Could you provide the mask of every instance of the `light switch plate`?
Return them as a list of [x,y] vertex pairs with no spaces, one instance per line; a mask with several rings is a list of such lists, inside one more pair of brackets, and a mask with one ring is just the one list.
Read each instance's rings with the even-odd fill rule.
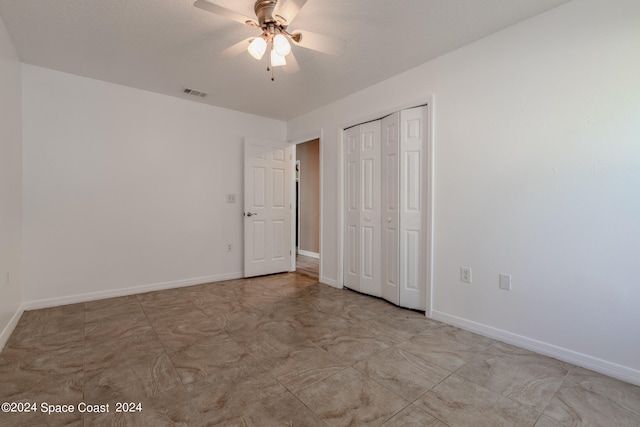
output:
[[507,274],[500,274],[499,277],[500,288],[504,290],[511,290],[511,275]]

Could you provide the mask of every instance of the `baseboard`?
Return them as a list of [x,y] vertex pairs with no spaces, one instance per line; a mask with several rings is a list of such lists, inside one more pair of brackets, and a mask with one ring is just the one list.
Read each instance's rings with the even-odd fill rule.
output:
[[320,258],[320,254],[318,253],[308,251],[300,249],[298,249],[298,254],[304,256],[310,257],[313,258],[318,259]]
[[243,278],[243,272],[236,272],[224,274],[192,278],[175,281],[171,281],[111,290],[53,298],[29,301],[23,303],[24,310],[31,310],[71,304],[98,300],[161,290],[184,287],[208,283]]
[[433,310],[432,313],[432,319],[436,320],[491,338],[561,360],[632,384],[640,385],[640,371],[632,368],[620,365],[571,350],[492,327],[455,316]]
[[8,323],[5,327],[0,334],[0,351],[3,350],[10,337],[18,323],[24,311],[23,305],[20,305]]

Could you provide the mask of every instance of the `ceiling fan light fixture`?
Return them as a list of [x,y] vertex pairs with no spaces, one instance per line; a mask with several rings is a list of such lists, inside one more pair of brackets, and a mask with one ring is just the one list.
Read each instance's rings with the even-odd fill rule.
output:
[[256,37],[250,44],[247,49],[251,56],[258,60],[262,59],[267,47],[267,43],[263,37]]
[[273,40],[273,47],[277,54],[283,57],[287,56],[291,51],[291,46],[289,42],[285,36],[281,33],[276,34]]
[[286,65],[286,60],[285,56],[278,54],[276,50],[272,48],[271,53],[271,66],[275,67],[278,66],[282,66]]

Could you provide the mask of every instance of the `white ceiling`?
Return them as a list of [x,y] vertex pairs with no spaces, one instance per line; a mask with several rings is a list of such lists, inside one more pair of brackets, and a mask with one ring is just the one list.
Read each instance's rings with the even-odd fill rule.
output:
[[[193,0],[0,0],[0,14],[22,61],[26,63],[250,113],[283,120],[288,120],[367,87],[504,28],[564,3],[569,0],[308,0],[288,30],[306,30],[331,36],[345,42],[343,54],[335,56],[293,46],[301,70],[292,74],[277,69],[273,83],[266,69],[266,58],[259,63],[245,52],[232,58],[222,58],[217,55],[226,48],[248,37],[258,35],[260,31],[193,7]],[[209,0],[253,18],[253,0]],[[206,92],[208,98],[198,99],[181,93],[184,86]]]

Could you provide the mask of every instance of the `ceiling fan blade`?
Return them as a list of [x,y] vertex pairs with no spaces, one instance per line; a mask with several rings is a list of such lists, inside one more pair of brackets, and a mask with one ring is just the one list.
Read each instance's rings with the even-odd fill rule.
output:
[[285,66],[283,66],[283,71],[286,73],[294,73],[299,71],[300,69],[299,65],[292,51],[290,54],[286,56],[286,60],[287,62]]
[[285,24],[290,25],[293,20],[297,15],[300,10],[305,4],[308,0],[278,0],[274,10],[273,14],[281,17],[285,19]]
[[[292,34],[295,37],[291,37],[295,45],[309,49],[329,54],[338,55],[343,51],[346,43],[344,41],[312,32],[304,31],[297,31]],[[299,42],[295,42],[297,34],[301,34],[301,38]]]
[[222,58],[227,58],[231,57],[236,56],[246,51],[250,43],[255,37],[250,37],[243,40],[227,48],[220,52],[218,56]]
[[212,3],[206,0],[195,0],[194,6],[201,9],[209,12],[214,13],[223,17],[231,19],[237,22],[251,26],[260,27],[254,20],[243,15],[239,13]]

